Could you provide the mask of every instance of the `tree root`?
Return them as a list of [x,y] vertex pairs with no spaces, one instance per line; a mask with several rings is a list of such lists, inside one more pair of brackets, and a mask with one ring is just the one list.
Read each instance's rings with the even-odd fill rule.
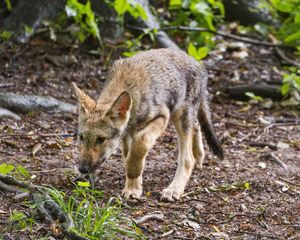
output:
[[63,102],[52,97],[41,96],[29,95],[19,95],[12,93],[8,93],[2,92],[4,93],[0,93],[0,107],[2,107],[16,112],[23,113],[27,113],[35,110],[58,111],[72,112],[76,112],[77,107],[71,104]]
[[65,232],[67,239],[86,240],[88,238],[83,237],[78,233],[74,230],[74,225],[72,217],[67,213],[54,201],[51,198],[47,193],[48,189],[43,186],[39,186],[18,180],[11,176],[7,175],[0,174],[0,189],[4,191],[17,193],[19,195],[28,191],[34,202],[36,204],[40,214],[44,217],[43,218],[53,223],[59,223],[63,228]]

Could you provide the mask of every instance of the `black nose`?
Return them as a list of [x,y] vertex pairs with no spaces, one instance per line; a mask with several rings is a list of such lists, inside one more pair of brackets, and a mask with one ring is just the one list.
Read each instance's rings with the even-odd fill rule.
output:
[[80,165],[79,168],[80,173],[85,174],[89,173],[90,171],[90,170],[89,166],[85,165]]

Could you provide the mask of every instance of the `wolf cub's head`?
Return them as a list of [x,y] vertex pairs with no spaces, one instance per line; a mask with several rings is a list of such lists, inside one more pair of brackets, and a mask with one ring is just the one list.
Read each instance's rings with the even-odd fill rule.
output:
[[[102,103],[97,103],[81,90],[80,90],[74,82],[73,84],[79,105],[78,137],[79,145],[79,171],[82,173],[86,173],[93,172],[97,167],[99,165],[107,159],[118,146],[122,135],[128,123],[132,102],[131,98],[127,92],[124,92],[119,95],[115,101]],[[111,99],[115,99],[113,95]]]

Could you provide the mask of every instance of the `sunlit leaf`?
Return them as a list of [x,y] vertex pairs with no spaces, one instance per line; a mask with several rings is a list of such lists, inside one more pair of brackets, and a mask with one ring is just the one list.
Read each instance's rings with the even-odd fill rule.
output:
[[1,164],[0,167],[0,174],[4,174],[5,175],[12,172],[13,171],[15,167],[13,165],[4,163],[5,164]]
[[277,6],[278,10],[282,12],[290,13],[292,10],[292,6],[289,4],[283,1],[281,2],[279,2]]
[[113,4],[114,8],[118,14],[118,15],[122,15],[127,11],[128,5],[127,0],[115,0]]
[[10,0],[5,0],[6,7],[10,12],[12,10],[12,6]]
[[77,184],[78,186],[83,187],[90,187],[90,182],[86,182],[78,181]]
[[30,178],[31,177],[29,173],[23,166],[19,165],[18,165],[16,169],[17,171],[18,172],[24,176],[26,178]]
[[286,83],[283,83],[281,87],[281,91],[282,95],[286,95],[289,91],[290,87],[290,85],[287,81]]
[[169,3],[169,9],[173,10],[178,9],[180,9],[182,5],[182,0],[170,0]]

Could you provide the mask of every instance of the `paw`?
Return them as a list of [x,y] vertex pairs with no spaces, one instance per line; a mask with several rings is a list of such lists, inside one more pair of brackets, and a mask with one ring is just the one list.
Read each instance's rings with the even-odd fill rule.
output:
[[136,188],[127,188],[125,187],[122,192],[122,197],[126,199],[131,199],[129,198],[135,199],[139,199],[141,197],[142,193],[142,189]]
[[173,202],[179,200],[183,193],[183,191],[181,191],[173,187],[169,187],[167,188],[162,191],[161,200],[166,201]]

